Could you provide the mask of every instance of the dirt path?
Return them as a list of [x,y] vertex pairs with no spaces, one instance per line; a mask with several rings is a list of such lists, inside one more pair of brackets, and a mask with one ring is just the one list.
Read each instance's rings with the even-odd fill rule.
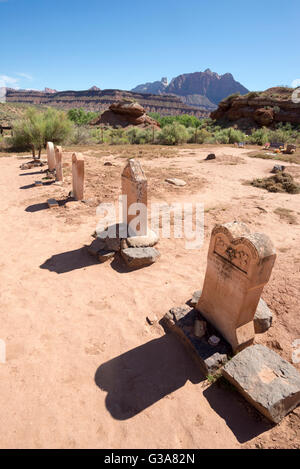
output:
[[[239,219],[270,235],[278,249],[278,258],[272,279],[263,296],[276,313],[274,327],[257,341],[266,343],[290,360],[292,340],[300,337],[297,303],[299,299],[299,225],[280,220],[273,210],[280,205],[289,208],[299,222],[299,196],[272,194],[241,184],[242,180],[267,174],[272,162],[247,158],[242,150],[221,150],[219,162],[204,164],[201,150],[190,156],[183,152],[175,159],[145,160],[143,164],[147,173],[152,196],[159,200],[197,200],[205,202],[205,242],[200,251],[187,251],[183,240],[160,240],[161,260],[151,267],[135,272],[126,273],[118,263],[98,265],[80,248],[89,241],[97,223],[94,204],[71,203],[51,212],[44,204],[50,195],[62,200],[70,189],[68,174],[64,186],[32,187],[33,182],[43,175],[19,170],[21,161],[15,157],[0,159],[0,207],[1,241],[0,279],[1,287],[0,305],[1,317],[0,337],[7,344],[7,363],[0,365],[0,388],[1,422],[0,447],[5,448],[144,448],[237,448],[250,445],[274,446],[299,444],[299,435],[293,433],[300,427],[298,409],[274,429],[241,399],[230,391],[216,385],[209,386],[182,347],[173,337],[164,334],[159,325],[147,325],[146,316],[154,314],[159,318],[171,307],[183,304],[203,282],[210,231],[215,223]],[[104,193],[111,199],[119,185],[119,176],[124,160],[111,156],[115,167],[103,167],[103,161],[91,155],[87,160],[87,196],[105,200]],[[162,181],[167,172],[189,178],[187,188],[175,189]]]

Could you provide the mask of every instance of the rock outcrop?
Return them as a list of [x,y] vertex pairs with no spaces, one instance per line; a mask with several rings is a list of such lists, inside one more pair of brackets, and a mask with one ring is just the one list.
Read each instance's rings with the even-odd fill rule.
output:
[[288,122],[294,124],[300,124],[300,104],[294,103],[292,100],[293,89],[281,87],[275,87],[262,92],[251,92],[244,96],[232,96],[220,102],[218,109],[210,114],[212,119],[235,122],[241,127],[266,126],[271,127],[280,122]]
[[159,128],[160,126],[157,121],[156,121],[147,115],[145,110],[139,103],[126,100],[121,100],[117,102],[110,105],[109,109],[97,118],[90,124],[95,125],[105,125],[113,127],[121,127],[136,126],[144,128],[149,126]]
[[105,90],[101,90],[94,88],[82,91],[64,91],[51,93],[47,92],[31,90],[17,90],[9,88],[6,89],[6,103],[22,103],[30,105],[35,105],[52,106],[58,109],[67,110],[74,108],[82,108],[87,111],[101,112],[106,110],[112,104],[125,98],[137,101],[147,112],[157,112],[162,115],[172,115],[185,114],[194,115],[198,117],[208,117],[210,113],[206,110],[193,107],[182,102],[180,98],[176,96],[166,95],[144,94],[114,89]]

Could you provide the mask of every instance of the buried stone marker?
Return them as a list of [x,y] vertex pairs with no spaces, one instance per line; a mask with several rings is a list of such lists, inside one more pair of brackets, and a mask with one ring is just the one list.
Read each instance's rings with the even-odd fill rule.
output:
[[72,189],[73,197],[77,200],[82,200],[84,195],[84,157],[79,153],[74,153],[72,156]]
[[231,345],[235,353],[252,344],[255,334],[253,319],[257,308],[264,285],[269,281],[276,256],[272,243],[266,235],[259,233],[251,233],[247,225],[239,221],[216,226],[212,232],[208,255],[207,267],[202,294],[197,305],[197,309],[223,336]]
[[56,174],[56,181],[63,181],[63,177],[62,160],[62,149],[60,146],[56,146],[55,149],[55,156]]
[[300,402],[300,374],[293,366],[273,351],[262,345],[254,345],[247,348],[238,354],[224,366],[222,373],[225,378],[238,389],[241,394],[255,407],[264,415],[274,423],[279,423],[286,414],[294,409]]
[[48,167],[49,171],[53,171],[56,167],[56,163],[55,154],[54,144],[51,142],[47,142],[47,157]]

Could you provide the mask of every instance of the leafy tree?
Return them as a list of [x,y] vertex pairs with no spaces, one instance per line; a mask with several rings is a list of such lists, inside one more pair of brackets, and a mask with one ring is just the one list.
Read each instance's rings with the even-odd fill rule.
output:
[[73,108],[75,109],[70,109],[68,112],[68,118],[75,123],[75,124],[79,126],[88,124],[100,114],[95,112],[86,111],[82,108]]
[[44,112],[40,112],[34,108],[29,108],[26,112],[23,118],[15,122],[13,129],[12,143],[14,147],[26,150],[31,149],[34,159],[36,156],[36,152],[38,152],[38,158],[40,158],[42,149],[46,147],[47,141],[51,141],[56,144],[62,143],[68,136],[71,132],[72,128],[72,124],[68,119],[64,112],[49,108]]

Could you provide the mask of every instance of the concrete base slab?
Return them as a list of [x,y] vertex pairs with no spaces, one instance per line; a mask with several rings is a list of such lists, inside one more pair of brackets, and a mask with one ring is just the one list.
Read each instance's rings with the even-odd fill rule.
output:
[[[202,372],[206,376],[216,374],[221,367],[228,361],[231,350],[230,346],[215,330],[209,323],[207,323],[197,310],[185,305],[184,306],[173,308],[163,317],[160,323],[165,330],[173,332],[181,340],[198,364]],[[195,320],[206,322],[205,335],[201,337],[197,337],[195,334]],[[218,335],[221,339],[218,345],[214,346],[210,345],[208,341],[213,334]]]

